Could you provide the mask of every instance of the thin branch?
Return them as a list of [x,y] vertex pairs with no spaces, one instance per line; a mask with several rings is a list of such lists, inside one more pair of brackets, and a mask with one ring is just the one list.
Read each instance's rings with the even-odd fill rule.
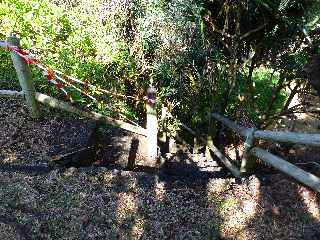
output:
[[240,37],[240,41],[244,39],[245,38],[246,38],[252,34],[257,32],[264,28],[267,24],[265,22],[264,24],[255,29],[249,31],[244,34]]
[[320,164],[316,162],[308,162],[304,163],[295,163],[295,165],[307,165],[311,164],[315,165],[319,168],[320,168]]

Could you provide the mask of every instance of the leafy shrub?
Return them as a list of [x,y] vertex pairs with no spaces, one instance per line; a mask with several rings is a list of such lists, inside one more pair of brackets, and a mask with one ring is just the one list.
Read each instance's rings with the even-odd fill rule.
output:
[[[308,31],[313,31],[319,21],[317,7],[309,14],[303,17],[304,5],[295,1],[289,4],[277,1],[232,1],[229,6],[225,1],[176,0],[172,1],[162,0],[94,0],[90,1],[80,0],[8,0],[0,2],[0,36],[3,40],[13,31],[19,33],[24,48],[30,49],[47,65],[103,88],[109,89],[121,93],[143,97],[146,88],[151,85],[158,89],[159,108],[164,105],[182,121],[193,127],[206,132],[208,112],[215,110],[228,114],[231,118],[241,118],[240,110],[249,118],[256,122],[260,116],[266,113],[266,106],[279,79],[278,72],[295,73],[305,65],[307,57],[303,49],[292,50],[302,39],[299,28],[304,27]],[[76,101],[104,114],[113,115],[107,106],[111,105],[123,112],[126,117],[139,121],[144,119],[144,110],[143,103],[136,104],[118,99],[106,94],[98,94],[91,90],[99,101],[93,102],[73,90],[71,94]],[[7,54],[0,49],[0,70],[8,81],[1,83],[1,87],[17,88],[17,81]],[[32,70],[38,90],[62,97],[61,93],[47,83],[39,70]],[[235,35],[237,10],[241,12],[239,32],[243,34],[260,27],[260,31],[254,31],[241,41],[227,40],[221,34]],[[278,94],[270,112],[271,115],[276,114],[284,105],[287,93],[282,90]],[[251,89],[248,79],[249,63],[255,61],[252,79],[255,87]],[[259,25],[266,20],[265,16],[269,16],[263,29]],[[229,45],[236,50],[230,55]],[[292,8],[296,7],[300,11],[296,15]],[[276,71],[270,81],[271,71]],[[216,29],[224,30],[220,34]]]

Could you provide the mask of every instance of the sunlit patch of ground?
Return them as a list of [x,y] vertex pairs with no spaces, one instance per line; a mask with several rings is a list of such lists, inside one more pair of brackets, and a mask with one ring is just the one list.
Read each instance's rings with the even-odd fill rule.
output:
[[319,202],[317,198],[317,194],[314,193],[314,192],[303,190],[305,189],[301,189],[301,191],[299,192],[302,199],[305,205],[306,209],[312,217],[316,219],[320,219],[320,209]]

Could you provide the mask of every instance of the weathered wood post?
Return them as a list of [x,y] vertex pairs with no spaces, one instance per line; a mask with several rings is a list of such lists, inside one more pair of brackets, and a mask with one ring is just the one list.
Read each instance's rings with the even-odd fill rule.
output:
[[162,124],[162,133],[160,137],[159,138],[160,141],[162,146],[162,153],[160,153],[164,155],[169,151],[168,140],[168,136],[167,131],[168,133],[167,124],[167,107],[166,107],[162,105],[161,112],[161,116],[160,120]]
[[210,149],[213,144],[213,137],[212,139],[213,131],[213,120],[210,112],[208,115],[208,128],[207,139],[205,155],[206,159],[211,159],[211,154]]
[[156,165],[158,156],[158,149],[157,138],[158,126],[156,108],[156,92],[154,88],[150,87],[147,90],[146,110],[147,116],[147,121],[146,125],[147,133],[147,142],[148,166],[153,167]]
[[249,153],[249,151],[253,148],[254,136],[255,129],[253,128],[251,128],[247,130],[246,135],[246,140],[244,146],[244,151],[241,162],[240,173],[243,176],[245,176],[249,174],[253,171],[254,166],[256,162],[256,157]]
[[200,147],[201,147],[198,137],[199,133],[198,132],[196,136],[194,136],[193,143],[193,154],[198,154],[199,152]]
[[168,152],[173,154],[177,153],[178,149],[176,141],[177,135],[177,133],[176,132],[172,132],[171,134],[170,132],[169,145],[169,150]]
[[127,167],[128,170],[133,170],[135,166],[136,159],[136,155],[139,147],[139,139],[135,137],[133,139],[132,137],[131,144],[129,152]]
[[[17,54],[13,52],[11,52],[11,56],[19,81],[21,87],[28,106],[32,114],[32,117],[36,119],[40,117],[40,113],[37,102],[35,98],[35,89],[32,80],[30,69],[27,63],[24,62],[23,58],[22,58]],[[8,44],[20,48],[20,40],[14,35],[13,35],[7,39]]]

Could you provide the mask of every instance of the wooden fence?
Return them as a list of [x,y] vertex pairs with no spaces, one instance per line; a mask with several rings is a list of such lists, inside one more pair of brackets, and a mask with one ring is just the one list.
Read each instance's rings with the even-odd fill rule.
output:
[[[36,119],[40,117],[40,111],[38,105],[39,102],[50,107],[56,108],[97,120],[105,122],[112,125],[147,137],[148,161],[147,165],[152,167],[156,165],[158,155],[157,140],[157,132],[158,123],[156,111],[155,96],[155,90],[150,87],[147,91],[147,95],[145,104],[146,108],[147,119],[146,128],[108,117],[95,112],[81,110],[68,103],[36,91],[32,79],[29,65],[22,56],[12,50],[11,57],[14,64],[22,91],[20,92],[8,90],[0,90],[0,96],[19,97],[24,97],[33,117]],[[258,130],[241,126],[219,114],[213,112],[212,117],[219,121],[239,134],[246,138],[245,145],[245,151],[243,155],[240,170],[235,166],[211,143],[208,147],[232,173],[236,177],[247,175],[254,167],[255,157],[257,157],[279,170],[317,191],[320,192],[320,179],[312,174],[307,172],[284,160],[258,147],[254,146],[254,139],[260,139],[272,141],[285,142],[315,146],[320,146],[320,134],[310,134],[289,132],[275,131]],[[4,41],[0,41],[0,46],[4,47],[10,45],[20,50],[19,39],[13,36]],[[185,124],[181,124],[182,127],[195,136],[196,132],[189,128]],[[207,139],[199,138],[200,141],[208,143]]]
[[[299,168],[285,160],[266,151],[258,147],[254,146],[254,139],[260,139],[278,142],[283,142],[315,146],[320,146],[320,134],[311,134],[291,132],[278,131],[258,130],[241,126],[221,115],[213,112],[212,117],[214,118],[242,136],[246,138],[245,145],[245,151],[242,158],[241,167],[239,173],[244,176],[252,170],[257,157],[268,164],[269,164],[278,170],[290,176],[320,193],[320,179],[316,176]],[[220,158],[222,156],[216,155]],[[234,170],[235,166],[232,167]]]
[[[145,97],[146,117],[146,128],[123,121],[111,118],[95,112],[82,110],[65,101],[62,101],[42,93],[36,92],[31,75],[30,66],[20,53],[16,51],[11,51],[11,58],[13,62],[22,91],[21,92],[9,90],[0,90],[0,96],[9,97],[20,97],[25,98],[28,108],[30,109],[31,115],[34,119],[38,119],[41,115],[38,103],[41,103],[50,107],[59,109],[80,115],[107,123],[119,128],[147,137],[147,161],[146,165],[153,167],[156,165],[158,155],[157,138],[157,122],[155,90],[152,88],[147,88],[147,96]],[[15,36],[11,36],[5,41],[0,41],[0,46],[9,50],[12,49],[20,49],[20,40]],[[103,91],[108,92],[108,89]]]

